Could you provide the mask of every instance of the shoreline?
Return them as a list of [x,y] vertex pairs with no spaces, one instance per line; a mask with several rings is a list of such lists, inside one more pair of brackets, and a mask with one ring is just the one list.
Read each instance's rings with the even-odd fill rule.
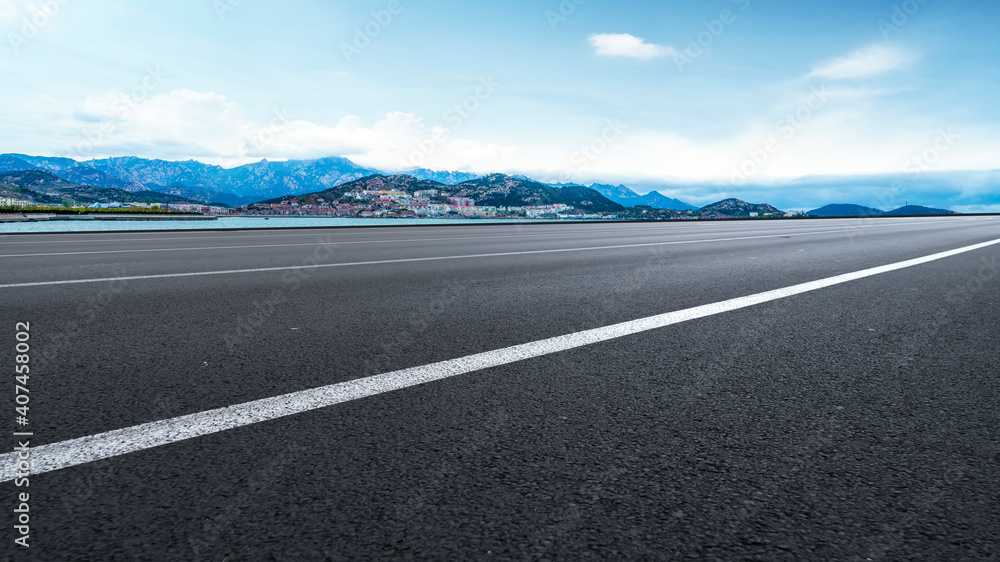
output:
[[203,221],[218,220],[218,216],[204,215],[157,215],[137,214],[133,215],[121,214],[97,214],[65,215],[45,213],[28,213],[20,215],[0,215],[0,223],[21,223],[63,221]]

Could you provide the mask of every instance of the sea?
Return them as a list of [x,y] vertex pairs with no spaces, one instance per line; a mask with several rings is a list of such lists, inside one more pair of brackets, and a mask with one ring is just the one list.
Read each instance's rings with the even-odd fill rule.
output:
[[195,220],[191,221],[175,220],[85,220],[24,222],[0,223],[0,234],[25,233],[102,232],[119,231],[188,230],[221,230],[301,228],[388,226],[421,225],[445,225],[524,222],[524,219],[375,219],[349,218],[274,217],[220,217],[216,220]]

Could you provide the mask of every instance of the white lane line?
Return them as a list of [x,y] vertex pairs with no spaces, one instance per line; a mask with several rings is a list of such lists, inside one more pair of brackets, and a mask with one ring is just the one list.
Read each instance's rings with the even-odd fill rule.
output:
[[[30,449],[30,474],[38,474],[132,453],[172,443],[284,417],[486,369],[505,365],[641,333],[705,317],[721,314],[947,258],[999,244],[999,239],[949,251],[742,297],[491,351],[264,399],[116,430]],[[18,470],[18,452],[4,454],[0,482],[14,480]]]
[[[85,235],[108,235],[114,232],[81,232],[72,239],[52,240],[25,240],[20,237],[2,240],[5,234],[0,231],[0,245],[57,244],[104,242],[184,241],[264,238],[268,239],[283,238],[299,238],[315,236],[319,234],[336,234],[346,229],[316,227],[303,230],[281,228],[270,230],[268,234],[248,234],[232,236],[212,235],[220,232],[191,232],[191,236],[179,237],[95,239],[81,237]],[[569,231],[570,226],[578,226],[578,223],[555,224],[551,223],[519,225],[494,225],[508,231],[515,230],[520,226],[525,230],[538,229],[544,226],[556,226],[562,231],[557,234],[584,234],[596,232],[619,232],[641,229],[648,232],[655,226],[677,228],[683,226],[707,226],[707,223],[698,223],[674,221],[669,223],[622,224],[617,228],[596,229],[587,227]],[[403,226],[380,229],[381,232],[392,233],[409,228]],[[551,233],[519,234],[517,236],[541,236],[555,234]],[[477,229],[494,230],[488,226],[476,226]],[[50,235],[64,236],[68,233],[51,233]],[[371,240],[372,244],[383,240]],[[232,229],[233,233],[240,229]],[[172,232],[165,229],[164,233]],[[46,234],[38,232],[39,236]]]
[[[325,242],[321,240],[291,244],[258,244],[243,246],[215,246],[176,248],[140,248],[125,250],[93,250],[77,252],[52,252],[29,254],[0,254],[0,258],[26,258],[60,256],[80,256],[98,254],[125,254],[135,252],[172,252],[210,250],[237,250],[247,248],[282,248],[298,246],[311,246],[328,245],[332,246],[366,244],[397,244],[405,242],[449,242],[453,240],[490,240],[506,238],[550,238],[562,236],[579,236],[583,234],[605,233],[616,232],[636,236],[634,232],[625,233],[619,230],[580,230],[582,231],[559,232],[540,234],[502,234],[491,236],[456,236],[445,238],[403,238],[380,240],[356,240],[340,242]],[[175,240],[198,240],[182,238],[149,238],[144,241]],[[93,242],[118,242],[118,240],[93,240]],[[140,242],[144,240],[120,240],[124,242]],[[657,233],[649,233],[651,237]]]
[[[108,242],[183,241],[215,240],[224,239],[241,239],[264,238],[268,239],[285,238],[298,238],[313,237],[319,234],[335,235],[343,229],[323,229],[318,226],[315,230],[303,231],[282,232],[281,229],[275,230],[275,234],[259,235],[221,236],[200,236],[149,238],[137,239],[133,238],[105,239],[40,240],[27,240],[13,239],[4,241],[0,240],[0,246],[7,246],[33,244],[62,244]],[[582,230],[571,232],[565,232],[541,234],[520,234],[511,236],[543,236],[556,234],[563,235],[578,234],[590,232],[616,232],[620,230],[607,229],[603,230]],[[391,242],[399,240],[372,240],[368,241],[360,241],[354,243],[368,243]],[[429,240],[447,240],[452,238],[426,239]],[[506,230],[513,230],[515,227],[506,226]],[[398,228],[391,228],[384,231],[392,230],[394,231]],[[100,234],[108,234],[106,231]],[[0,233],[0,239],[4,235]],[[397,227],[402,229],[407,227]]]
[[578,233],[566,234],[554,233],[542,235],[509,235],[466,237],[411,239],[370,240],[366,241],[316,241],[308,243],[271,244],[263,245],[226,246],[204,247],[166,248],[114,250],[106,250],[48,253],[20,254],[2,254],[0,258],[23,257],[40,257],[82,255],[133,253],[160,252],[189,251],[200,251],[289,247],[329,245],[330,246],[387,243],[396,243],[463,240],[544,237],[571,236],[578,236]]
[[[383,260],[297,266],[290,266],[199,272],[176,273],[83,279],[0,284],[0,289],[79,284],[118,281],[127,281],[257,273],[331,268],[436,261],[517,256],[606,250],[722,242],[774,238],[786,238],[837,233],[844,233],[843,229],[836,230],[723,238],[614,245],[590,247],[516,251],[496,253]],[[336,246],[337,242],[329,245]]]
[[[561,237],[570,236],[579,236],[584,232],[568,232],[565,233],[529,234],[435,238],[390,239],[384,240],[348,241],[331,241],[325,242],[320,240],[308,243],[266,244],[252,245],[170,248],[150,248],[115,250],[104,250],[61,252],[17,254],[0,254],[0,258],[49,257],[83,255],[95,255],[133,253],[146,253],[188,251],[205,251],[291,247],[326,245],[332,246],[389,243],[401,243],[466,240],[524,238],[524,239]],[[876,229],[898,228],[898,225],[890,226],[872,227]],[[615,232],[619,231],[606,231],[596,230],[585,233]],[[636,233],[629,233],[631,237]]]
[[[211,235],[220,231],[201,232],[190,231],[190,236],[183,237],[95,239],[83,236],[111,235],[114,231],[98,232],[84,232],[72,233],[75,239],[49,240],[24,240],[20,237],[2,240],[7,235],[0,231],[0,246],[36,244],[68,244],[102,242],[182,241],[215,240],[228,238],[235,239],[264,238],[298,238],[317,235],[315,231],[334,232],[342,230],[319,227],[304,230],[276,228],[269,230],[269,234],[247,234],[231,236]],[[670,222],[628,223],[618,224],[618,228],[597,230],[589,227],[577,231],[559,234],[585,234],[597,232],[621,232],[627,230],[640,230],[647,232],[656,227],[663,229],[678,229],[684,227],[720,227],[733,226],[734,223],[701,221],[674,221]],[[529,229],[555,225],[560,228],[568,228],[578,223],[557,224],[551,223],[510,225],[490,223],[490,226],[479,226],[475,228],[488,228],[492,226],[507,229],[514,229],[521,227]],[[924,219],[894,219],[894,224],[909,223],[922,220],[921,224],[944,221],[949,219],[928,220]],[[766,222],[753,223],[740,223],[741,227],[775,226]],[[35,233],[39,236],[64,236],[68,233]],[[405,230],[406,226],[384,228],[383,232]],[[858,222],[865,219],[837,219],[835,220]],[[831,219],[816,219],[816,222],[829,223]],[[221,232],[239,232],[239,228]],[[803,227],[819,225],[796,224]],[[365,242],[377,243],[382,241],[374,240]],[[168,233],[172,231],[165,230],[161,232]]]

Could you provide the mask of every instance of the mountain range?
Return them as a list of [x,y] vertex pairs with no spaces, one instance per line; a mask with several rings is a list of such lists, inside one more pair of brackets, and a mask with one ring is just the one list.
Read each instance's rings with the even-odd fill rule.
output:
[[84,205],[115,202],[128,203],[201,203],[191,199],[149,191],[138,191],[132,192],[117,188],[86,186],[67,181],[47,171],[36,169],[30,170],[0,173],[0,197],[22,200],[45,206],[57,206],[67,203],[71,205]]
[[225,168],[195,161],[173,162],[127,156],[78,162],[67,158],[36,157],[19,154],[0,154],[0,172],[39,169],[50,172],[68,181],[101,187],[112,187],[132,192],[151,191],[208,202],[219,202],[231,205],[238,205],[284,195],[306,193],[325,189],[378,172],[361,167],[344,158],[333,157],[307,161],[271,162],[267,160],[234,168]]
[[[462,172],[416,169],[401,175],[389,175],[340,157],[276,162],[265,160],[233,168],[225,168],[192,160],[177,162],[129,156],[79,161],[68,158],[34,156],[13,153],[0,155],[0,173],[41,172],[48,175],[7,176],[5,192],[32,200],[30,184],[43,185],[45,189],[37,192],[40,199],[55,199],[86,203],[114,200],[124,202],[186,202],[219,203],[232,206],[309,194],[334,193],[338,187],[365,178],[411,178],[403,181],[429,182],[427,189],[437,189],[452,196],[467,196],[486,206],[516,206],[563,203],[586,210],[609,212],[623,208],[646,207],[659,210],[693,211],[697,214],[737,217],[780,215],[781,211],[770,205],[757,205],[734,199],[727,199],[699,209],[682,201],[667,197],[656,191],[641,195],[624,185],[545,184],[524,176],[482,175]],[[953,214],[948,210],[909,206],[886,212],[869,207],[842,204],[826,206],[806,213],[812,216],[861,216]]]
[[885,216],[942,215],[957,214],[952,211],[913,205],[907,205],[891,211],[883,211],[879,209],[852,204],[832,204],[807,212],[808,216],[825,217],[847,217],[870,216]]
[[[640,195],[631,189],[623,185],[616,186],[596,183],[589,186],[611,200],[616,202],[626,207],[647,206],[655,209],[684,210],[696,210],[697,208],[683,201],[667,197],[656,191],[652,191],[645,195]],[[578,184],[554,184],[560,187],[573,185],[583,187]]]
[[[345,158],[331,157],[314,160],[274,162],[266,160],[233,168],[210,165],[191,160],[180,162],[147,159],[130,156],[79,161],[68,158],[31,156],[22,154],[2,154],[0,158],[0,172],[43,170],[75,184],[119,189],[131,192],[152,191],[207,203],[217,202],[235,206],[281,197],[321,192],[355,180],[374,175],[389,175],[374,169],[362,167]],[[612,201],[627,207],[645,205],[659,209],[695,209],[690,205],[654,192],[641,196],[625,186],[611,186],[595,184],[589,187]],[[405,173],[419,180],[433,181],[445,185],[456,185],[482,179],[482,175],[463,172],[416,169]],[[570,191],[584,186],[573,184],[563,185],[555,184],[551,187],[571,187]],[[517,177],[535,183],[531,178]]]

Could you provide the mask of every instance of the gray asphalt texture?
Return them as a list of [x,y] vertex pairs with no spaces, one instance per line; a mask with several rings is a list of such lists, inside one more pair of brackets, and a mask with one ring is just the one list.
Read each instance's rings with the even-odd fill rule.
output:
[[[595,560],[991,560],[1000,553],[1000,245],[920,266],[641,334],[58,471],[31,476],[32,548],[13,546],[15,486],[8,481],[3,554],[14,560],[345,560],[400,559]],[[896,262],[1000,238],[1000,217],[945,218],[688,223],[509,225],[283,231],[54,234],[0,237],[0,255],[169,249],[177,251],[0,257],[0,284],[274,267],[337,263],[665,242],[711,241],[673,245],[313,269],[291,280],[281,271],[2,289],[4,362],[13,365],[14,322],[32,322],[31,428],[36,446],[678,310]],[[5,399],[13,419],[13,389]]]

